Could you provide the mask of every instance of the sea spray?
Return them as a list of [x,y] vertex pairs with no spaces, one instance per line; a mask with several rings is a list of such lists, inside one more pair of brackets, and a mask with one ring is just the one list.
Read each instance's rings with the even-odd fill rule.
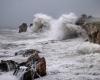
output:
[[48,36],[49,39],[56,40],[60,39],[60,41],[63,37],[62,38],[63,34],[63,33],[61,29],[63,29],[59,26],[61,25],[60,21],[56,20],[53,20],[51,24],[50,30]]
[[41,13],[34,15],[33,24],[33,32],[43,32],[49,29],[50,27],[50,21],[53,19],[51,17]]
[[73,13],[69,13],[71,14],[64,14],[60,17],[58,19],[54,19],[51,17],[47,15],[43,14],[38,14],[34,15],[35,19],[34,17],[33,24],[33,32],[40,33],[42,33],[42,35],[46,35],[47,39],[52,40],[62,40],[72,38],[77,37],[81,31],[81,30],[80,26],[76,26],[75,23],[76,19],[77,21],[77,16]]
[[74,24],[77,18],[75,14],[73,13],[69,13],[71,14],[66,14],[62,15],[59,19],[53,20],[51,23],[50,31],[49,32],[49,36],[48,37],[54,40],[61,40],[69,38],[76,37],[78,35],[78,31],[80,28],[81,27],[77,26]]
[[32,28],[33,29],[32,27],[28,26],[27,31],[28,33],[32,33],[33,32]]
[[18,80],[23,80],[24,73],[26,72],[27,67],[23,66],[21,66],[20,69],[17,74]]

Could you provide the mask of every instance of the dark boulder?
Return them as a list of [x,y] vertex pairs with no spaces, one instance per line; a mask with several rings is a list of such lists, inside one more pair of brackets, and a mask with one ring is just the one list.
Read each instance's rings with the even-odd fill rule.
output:
[[0,63],[0,70],[3,71],[8,71],[8,67],[6,63]]
[[36,67],[37,73],[41,76],[45,76],[46,74],[46,62],[44,57],[39,59],[37,64]]
[[21,80],[34,80],[33,73],[33,71],[29,70],[30,71],[25,72],[23,76],[23,79]]
[[40,53],[40,51],[33,49],[27,49],[25,50],[21,50],[17,52],[15,52],[15,56],[19,55],[23,55],[21,56],[26,57],[35,53]]
[[[46,61],[44,57],[40,58],[41,57],[37,54],[39,53],[36,53],[32,55],[28,58],[27,62],[27,66],[32,66],[36,69],[34,77],[35,78],[42,76],[45,76],[46,74]],[[34,65],[35,63],[35,67]]]
[[[16,75],[22,71],[22,73],[25,73],[22,75],[20,80],[32,80],[36,78],[38,78],[46,75],[46,62],[44,57],[41,58],[41,57],[38,55],[38,53],[33,53],[27,60],[26,62],[23,62],[19,64],[18,68],[16,68],[16,70],[14,71],[14,75]],[[25,66],[26,68],[24,68],[22,69],[21,67],[23,66]],[[24,69],[24,70],[23,70]],[[23,72],[24,71],[24,72]]]
[[27,26],[28,27],[26,23],[22,23],[19,27],[19,33],[24,32],[28,31],[27,30]]
[[85,14],[83,14],[77,19],[76,24],[77,25],[83,25],[87,19],[87,15]]
[[18,64],[20,66],[26,66],[26,63],[28,62],[23,62]]
[[30,66],[32,65],[33,62],[33,64],[41,58],[39,57],[38,53],[35,53],[31,55],[27,60],[27,65],[31,65]]
[[0,66],[0,70],[3,71],[9,71],[13,70],[17,67],[17,63],[15,61],[9,60],[5,61],[1,60]]
[[82,14],[77,20],[75,24],[78,25],[83,26],[86,22],[91,21],[93,17],[90,15],[89,16],[85,14]]

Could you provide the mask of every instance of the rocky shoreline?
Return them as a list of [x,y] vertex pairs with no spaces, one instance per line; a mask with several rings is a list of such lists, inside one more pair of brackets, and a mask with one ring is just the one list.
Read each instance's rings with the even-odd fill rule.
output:
[[[88,19],[93,18],[90,16],[82,15],[82,16],[76,23],[76,25],[71,23],[69,23],[73,25],[68,26],[66,21],[66,23],[62,21],[61,20],[60,27],[61,30],[62,25],[64,25],[64,27],[61,32],[65,31],[63,35],[60,35],[60,37],[63,36],[63,38],[59,40],[47,40],[47,42],[45,42],[45,40],[42,40],[39,42],[32,39],[28,40],[24,40],[20,42],[20,40],[19,39],[19,44],[23,44],[24,43],[25,49],[21,48],[16,49],[16,52],[14,53],[13,57],[15,57],[15,58],[20,56],[25,59],[24,61],[22,60],[21,62],[12,59],[4,60],[1,58],[4,56],[0,56],[1,60],[0,65],[0,71],[6,73],[11,71],[13,76],[18,77],[19,80],[32,80],[37,79],[41,80],[43,77],[43,80],[66,80],[94,80],[88,78],[87,75],[95,77],[96,75],[98,78],[98,80],[99,80],[100,73],[98,72],[100,69],[99,67],[100,65],[95,64],[95,62],[99,63],[100,62],[99,57],[97,60],[96,57],[100,56],[99,54],[100,52],[100,46],[98,45],[97,44],[100,44],[100,22],[87,22]],[[36,21],[35,27],[39,27],[35,30],[36,33],[45,31],[44,29],[45,27],[47,31],[50,27],[50,25],[48,24],[43,24],[45,23],[45,19],[43,17],[44,22],[42,22],[42,19],[38,22],[37,18]],[[19,33],[26,32],[28,27],[26,23],[22,23],[19,27]],[[16,45],[12,45],[8,44],[4,46],[3,49],[10,49],[9,47],[14,46],[15,46],[15,48],[19,47]],[[89,37],[83,39],[82,33],[81,30],[83,30],[87,33],[85,34]],[[75,79],[76,77],[78,78],[83,75],[86,76],[81,78],[83,79]],[[33,26],[35,24],[30,24],[30,26]],[[35,48],[36,46],[37,48],[38,49],[33,48],[33,44]],[[44,57],[41,57],[41,52]],[[41,38],[39,38],[35,40],[39,40]],[[88,69],[91,72],[87,72]],[[26,34],[24,35],[25,37],[26,35]],[[28,46],[28,47],[25,46],[29,45]],[[6,46],[8,47],[6,48],[5,46]],[[98,70],[98,71],[95,70],[99,69]],[[93,79],[95,80],[97,78]],[[53,27],[55,26],[54,24]],[[52,36],[52,31],[51,34]],[[66,34],[69,33],[68,35]],[[15,40],[14,42],[16,43]],[[71,79],[66,79],[69,78]],[[40,19],[39,17],[38,19]],[[47,23],[49,23],[48,21]],[[77,25],[77,29],[76,27]],[[58,36],[58,32],[57,33]],[[21,36],[23,37],[23,35]],[[96,44],[94,44],[95,42]],[[59,23],[59,20],[58,21]],[[57,25],[58,27],[58,24]],[[44,39],[44,36],[43,38]],[[33,42],[30,42],[31,41]],[[42,51],[39,51],[40,50]],[[87,71],[84,71],[85,70]],[[94,71],[91,71],[92,70]],[[74,78],[71,78],[72,77]]]
[[13,74],[14,75],[16,76],[20,74],[21,75],[20,80],[33,80],[33,79],[41,77],[46,75],[46,61],[44,57],[41,57],[38,55],[40,52],[36,50],[32,49],[29,49],[21,51],[15,53],[15,56],[20,55],[22,55],[24,57],[28,57],[27,61],[25,62],[19,63],[12,60],[8,60],[4,61],[2,59],[0,65],[0,70],[3,72],[14,71]]

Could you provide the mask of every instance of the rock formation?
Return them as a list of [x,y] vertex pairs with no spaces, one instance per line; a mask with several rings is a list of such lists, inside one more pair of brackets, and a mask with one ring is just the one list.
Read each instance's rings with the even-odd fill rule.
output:
[[36,67],[37,73],[41,76],[45,76],[46,74],[46,62],[44,56],[42,59],[41,57],[38,61],[36,66],[38,67]]
[[81,14],[81,18],[80,16],[76,22],[76,25],[78,25],[82,27],[84,30],[85,28],[86,33],[87,31],[88,39],[89,41],[95,43],[100,44],[100,22],[95,20],[95,18],[91,16],[88,16],[84,14],[82,16]]
[[16,75],[20,74],[20,72],[25,73],[21,76],[20,80],[33,80],[35,78],[41,77],[46,75],[46,61],[44,57],[41,58],[41,57],[37,54],[41,52],[38,51],[33,49],[29,49],[22,52],[25,52],[21,54],[26,54],[24,55],[28,54],[32,55],[26,60],[28,61],[20,63],[16,69],[15,70],[13,74]]
[[37,50],[33,49],[27,49],[25,50],[21,50],[17,52],[15,52],[15,56],[19,55],[23,55],[21,56],[26,57],[33,54],[34,53],[41,53]]
[[12,60],[7,60],[5,61],[1,60],[0,67],[1,72],[2,71],[7,71],[5,72],[9,71],[14,70],[14,71],[13,75],[18,76],[19,76],[19,80],[35,80],[33,79],[38,78],[46,75],[46,61],[44,57],[40,57],[38,54],[40,53],[40,51],[33,49],[25,49],[27,50],[23,50],[15,53],[17,55],[15,56],[22,55],[25,57],[28,57],[26,62],[19,63]]
[[91,20],[93,17],[91,16],[85,15],[87,14],[82,14],[77,20],[75,24],[78,25],[82,26],[82,24],[83,26],[85,22],[86,24],[86,22]]
[[89,41],[95,43],[100,44],[100,22],[90,22],[92,23],[87,23],[82,26],[86,31],[88,35]]
[[19,27],[19,33],[24,32],[28,31],[27,30],[27,26],[28,27],[26,23],[22,23]]
[[3,71],[9,71],[13,70],[17,67],[17,63],[16,62],[11,60],[6,60],[8,61],[1,60],[0,66],[0,70]]
[[86,14],[83,14],[77,19],[76,24],[77,25],[83,25],[87,19],[88,18]]

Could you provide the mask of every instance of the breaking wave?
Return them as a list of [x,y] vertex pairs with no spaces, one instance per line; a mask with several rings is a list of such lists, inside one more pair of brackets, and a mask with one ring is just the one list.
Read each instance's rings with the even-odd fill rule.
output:
[[38,33],[45,33],[48,38],[54,40],[61,40],[71,38],[77,37],[81,32],[82,31],[80,26],[75,25],[75,21],[77,20],[77,16],[73,13],[68,13],[70,14],[64,14],[60,17],[57,19],[55,19],[50,16],[43,14],[38,14],[34,15],[35,18],[33,20],[33,32]]
[[41,14],[38,14],[34,15],[33,26],[33,32],[43,32],[47,30],[49,30],[50,26],[50,21],[53,19],[49,16],[44,14],[39,13]]

